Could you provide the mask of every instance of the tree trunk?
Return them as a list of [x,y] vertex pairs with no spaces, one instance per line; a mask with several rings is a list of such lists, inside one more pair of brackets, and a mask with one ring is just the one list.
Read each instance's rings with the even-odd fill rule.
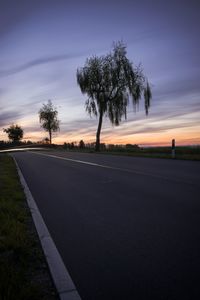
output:
[[96,140],[95,151],[100,151],[100,136],[102,125],[103,115],[103,111],[101,110],[99,114],[99,119],[97,131],[96,136]]
[[50,129],[49,131],[49,137],[50,145],[52,142],[52,133]]

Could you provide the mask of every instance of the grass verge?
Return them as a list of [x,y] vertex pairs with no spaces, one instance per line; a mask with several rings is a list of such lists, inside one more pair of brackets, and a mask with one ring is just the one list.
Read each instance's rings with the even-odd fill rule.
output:
[[5,154],[1,154],[0,157],[0,300],[34,300],[38,299],[45,300],[53,300],[58,298],[50,276],[40,244],[24,194],[21,186],[13,159],[9,156]]
[[[138,157],[155,158],[175,159],[169,153],[160,153],[136,152],[125,152],[105,151],[101,151],[100,154],[105,154],[116,155],[125,156]],[[200,154],[176,154],[175,158],[177,160],[187,160],[200,161]]]

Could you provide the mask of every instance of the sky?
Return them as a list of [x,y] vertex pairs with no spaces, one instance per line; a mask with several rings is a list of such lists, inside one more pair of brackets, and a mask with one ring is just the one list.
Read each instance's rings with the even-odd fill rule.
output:
[[143,70],[151,85],[153,95],[149,115],[145,115],[144,104],[141,98],[139,109],[135,112],[130,104],[128,111],[127,120],[123,120],[119,127],[112,126],[108,120],[104,117],[101,138],[101,142],[107,143],[124,144],[129,143],[147,146],[169,145],[175,137],[177,145],[195,145],[200,144],[200,26],[200,0],[171,0],[167,1],[159,0],[103,0],[99,1],[61,0],[0,0],[0,140],[7,140],[7,135],[2,131],[13,123],[20,125],[24,131],[24,140],[41,141],[49,135],[40,127],[38,110],[50,99],[58,111],[58,117],[60,121],[60,131],[53,136],[53,142],[60,144],[67,142],[78,142],[82,139],[86,142],[94,142],[97,125],[97,119],[88,115],[85,110],[85,102],[88,96],[82,94],[76,80],[76,69],[84,66],[86,59],[94,55],[104,55],[111,51],[113,42],[122,40],[127,46],[127,55],[136,67],[141,62]]

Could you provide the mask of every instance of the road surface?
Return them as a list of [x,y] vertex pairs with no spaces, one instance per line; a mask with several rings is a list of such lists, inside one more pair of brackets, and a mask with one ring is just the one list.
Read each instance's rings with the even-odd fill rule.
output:
[[64,152],[44,152],[40,153],[24,152],[13,154],[16,159],[55,243],[74,282],[83,300],[110,300],[171,299],[200,299],[200,184],[199,180],[200,162],[128,157]]

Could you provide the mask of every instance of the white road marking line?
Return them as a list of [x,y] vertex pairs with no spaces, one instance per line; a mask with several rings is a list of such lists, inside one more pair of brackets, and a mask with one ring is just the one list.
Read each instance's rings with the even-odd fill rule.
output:
[[124,168],[112,167],[113,166],[103,165],[86,161],[79,160],[53,155],[40,153],[32,151],[28,151],[31,153],[32,153],[43,156],[50,157],[63,160],[70,161],[77,163],[89,165],[104,168],[114,170],[131,173],[146,176],[150,176],[152,177],[161,179],[177,183],[193,185],[197,186],[196,185],[196,184],[192,182],[181,180],[175,178],[171,178],[164,176],[162,176],[155,174],[144,172],[133,170],[128,169]]

